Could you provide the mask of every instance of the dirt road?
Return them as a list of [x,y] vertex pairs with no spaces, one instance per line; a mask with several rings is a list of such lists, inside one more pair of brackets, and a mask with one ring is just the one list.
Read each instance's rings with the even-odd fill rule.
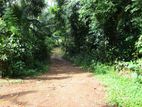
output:
[[103,86],[93,77],[91,73],[87,72],[85,72],[78,67],[74,66],[68,62],[62,59],[57,58],[53,58],[55,59],[52,59],[52,64],[49,72],[45,75],[30,79],[23,80],[23,83],[2,85],[0,87],[0,107],[106,107],[105,104],[105,90]]

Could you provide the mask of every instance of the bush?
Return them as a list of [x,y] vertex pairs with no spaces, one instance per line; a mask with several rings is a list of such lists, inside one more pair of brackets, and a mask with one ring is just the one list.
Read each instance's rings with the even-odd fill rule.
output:
[[118,62],[116,65],[116,70],[119,72],[124,72],[124,73],[128,71],[130,72],[128,73],[134,72],[138,74],[138,75],[142,75],[142,64],[140,59],[136,61],[126,62]]
[[94,62],[93,64],[92,62],[91,69],[95,74],[105,74],[114,72],[114,67],[109,65],[100,63],[98,62]]
[[142,55],[142,35],[141,35],[135,45],[136,45],[136,48],[139,55]]
[[[37,73],[37,69],[41,67],[41,64],[45,64],[43,63],[47,61],[45,60],[49,60],[49,55],[51,52],[52,44],[52,42],[48,36],[50,35],[49,27],[47,30],[47,23],[41,18],[41,14],[42,10],[44,7],[44,2],[43,0],[37,1],[25,1],[21,0],[23,1],[16,1],[9,4],[11,2],[4,1],[0,2],[0,8],[1,6],[4,8],[0,13],[0,72],[2,72],[2,76],[5,77],[16,77],[29,74],[29,72],[33,73],[36,71]],[[28,71],[27,72],[27,73],[24,72]]]

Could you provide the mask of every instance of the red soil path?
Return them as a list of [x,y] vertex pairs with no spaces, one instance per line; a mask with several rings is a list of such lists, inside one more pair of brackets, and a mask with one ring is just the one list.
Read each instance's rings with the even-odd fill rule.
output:
[[105,104],[105,91],[104,87],[100,84],[98,80],[95,79],[91,73],[87,72],[85,72],[79,68],[62,59],[61,59],[56,58],[52,59],[52,65],[49,72],[45,75],[30,79],[23,80],[23,83],[15,84],[8,84],[0,85],[0,107],[106,107]]

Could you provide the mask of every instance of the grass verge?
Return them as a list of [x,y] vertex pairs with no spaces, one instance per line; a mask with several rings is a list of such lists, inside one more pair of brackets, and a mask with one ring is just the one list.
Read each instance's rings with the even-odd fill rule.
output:
[[101,80],[103,84],[107,86],[107,95],[108,103],[112,105],[117,105],[119,107],[142,107],[142,83],[141,85],[137,79],[132,79],[124,77],[119,76],[116,74],[104,74],[102,75],[97,75],[97,77]]

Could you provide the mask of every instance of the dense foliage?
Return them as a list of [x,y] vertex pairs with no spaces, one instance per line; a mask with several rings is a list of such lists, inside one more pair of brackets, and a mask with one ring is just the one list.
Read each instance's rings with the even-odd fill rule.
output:
[[142,20],[141,13],[142,15],[141,4],[141,0],[125,1],[117,0],[119,1],[109,0],[75,0],[77,1],[71,0],[66,1],[62,2],[62,6],[58,7],[62,9],[64,13],[64,18],[62,13],[59,17],[63,17],[65,21],[63,21],[67,24],[62,26],[66,27],[66,30],[68,35],[69,35],[67,43],[67,49],[70,55],[71,54],[77,54],[82,53],[89,54],[93,54],[96,59],[104,62],[105,61],[123,60],[128,61],[134,58],[141,57],[141,39],[140,35],[141,35]]
[[[122,65],[118,63],[121,63],[127,66],[123,68],[129,69],[131,65],[132,71],[137,72],[140,74],[142,68],[141,61],[136,61],[139,60],[142,56],[142,20],[142,14],[141,5],[142,7],[140,0],[133,0],[125,1],[117,0],[119,1],[109,0],[57,0],[57,5],[56,5],[51,9],[55,10],[50,13],[55,15],[54,21],[59,23],[56,25],[57,29],[56,28],[54,32],[59,32],[57,33],[61,35],[59,36],[63,36],[63,48],[64,48],[66,52],[66,56],[74,58],[75,57],[81,57],[83,58],[87,56],[89,57],[87,58],[90,62],[94,61],[104,63],[115,64]],[[126,61],[124,62],[122,63],[122,61]]]
[[50,35],[49,29],[47,26],[46,20],[42,19],[43,15],[42,12],[45,6],[44,0],[7,0],[0,0],[0,9],[1,7],[0,14],[0,72],[2,72],[2,77],[9,76],[15,77],[19,76],[24,75],[23,73],[24,71],[29,72],[29,70],[33,72],[35,68],[36,69],[42,65],[46,61],[49,56],[50,51],[51,49],[50,45],[48,45],[50,41],[49,35]]

